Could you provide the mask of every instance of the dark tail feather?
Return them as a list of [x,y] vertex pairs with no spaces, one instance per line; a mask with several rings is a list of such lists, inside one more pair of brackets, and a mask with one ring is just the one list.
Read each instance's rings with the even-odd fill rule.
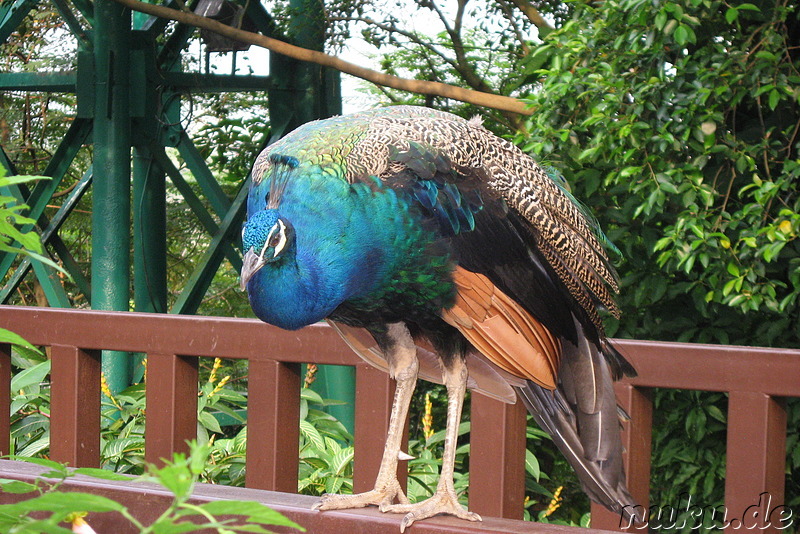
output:
[[[526,388],[517,388],[527,408],[542,429],[550,435],[556,445],[576,472],[584,491],[592,500],[621,515],[628,521],[643,522],[643,508],[637,504],[626,488],[624,478],[620,480],[622,472],[621,459],[602,462],[589,460],[585,457],[584,450],[576,431],[574,414],[565,412],[560,408],[561,401],[555,399],[553,393],[530,382]],[[618,468],[620,473],[614,473]]]
[[576,472],[584,490],[592,500],[621,515],[625,520],[644,521],[644,509],[636,503],[628,491],[625,482],[617,404],[614,392],[610,366],[598,349],[583,338],[578,347],[565,343],[560,372],[558,390],[549,391],[531,382],[517,390],[519,395],[541,428],[550,434],[554,442]]
[[601,343],[602,351],[611,368],[612,376],[614,380],[621,379],[623,375],[629,377],[636,377],[637,373],[633,366],[627,361],[607,339],[604,339]]

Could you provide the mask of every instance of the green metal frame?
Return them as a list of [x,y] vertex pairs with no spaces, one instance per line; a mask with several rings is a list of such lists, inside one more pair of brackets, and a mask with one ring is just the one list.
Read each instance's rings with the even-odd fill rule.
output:
[[[238,231],[244,218],[247,188],[245,176],[235,199],[227,198],[179,120],[180,95],[192,92],[269,91],[271,141],[304,122],[341,113],[338,75],[288,58],[270,56],[272,77],[187,73],[181,71],[181,52],[196,33],[193,27],[132,13],[112,0],[53,0],[53,4],[78,42],[78,64],[74,71],[42,73],[0,73],[0,91],[72,92],[77,95],[77,115],[43,173],[51,178],[32,187],[14,186],[3,192],[27,204],[48,252],[57,257],[96,310],[129,310],[131,298],[137,311],[195,313],[223,259],[239,269]],[[166,261],[166,179],[170,179],[213,240],[171,310],[167,310]],[[279,34],[270,15],[259,2],[242,2],[259,32],[318,49],[324,39],[319,0],[293,0],[295,18],[288,37]],[[4,253],[0,255],[0,273],[14,270],[0,289],[0,302],[6,302],[29,273],[36,275],[51,306],[72,306],[55,271],[35,260],[18,261],[14,254]],[[82,271],[57,232],[88,188],[92,187],[92,259],[90,276]],[[76,185],[51,221],[43,213],[80,149],[89,142],[94,145],[94,165]],[[103,369],[112,391],[118,391],[129,385],[135,363],[128,353],[108,353],[103,356]],[[36,6],[39,0],[16,0],[0,5],[0,43],[5,42]],[[166,154],[165,147],[175,147],[201,190],[199,197]],[[0,146],[0,162],[9,174],[16,174],[16,169]]]

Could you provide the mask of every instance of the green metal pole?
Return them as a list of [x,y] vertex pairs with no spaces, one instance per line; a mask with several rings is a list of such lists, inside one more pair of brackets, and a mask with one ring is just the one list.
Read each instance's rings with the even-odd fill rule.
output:
[[[135,147],[133,162],[133,232],[134,288],[134,310],[139,312],[164,313],[168,312],[167,295],[166,236],[166,202],[165,173],[154,160],[152,153],[145,148]],[[139,382],[144,377],[144,355],[136,355],[133,359],[132,382]]]
[[[322,51],[325,38],[324,21],[322,15],[324,11],[324,6],[322,0],[290,0],[290,8],[293,14],[288,27],[288,37],[296,46]],[[295,92],[294,106],[296,118],[302,123],[322,118],[322,103],[323,86],[320,65],[304,62],[297,62],[293,88]]]
[[134,270],[134,310],[142,312],[167,313],[166,223],[166,207],[165,174],[160,168],[148,150],[136,147],[134,151],[133,168],[133,218],[134,240],[133,246]]
[[[94,143],[94,171],[92,219],[92,263],[91,268],[92,308],[99,310],[130,310],[130,203],[131,171],[130,65],[129,57],[131,25],[130,11],[112,0],[96,0],[94,7],[94,50],[95,90],[93,139]],[[103,354],[102,369],[112,392],[117,392],[130,385],[132,373],[130,354],[108,351]]]

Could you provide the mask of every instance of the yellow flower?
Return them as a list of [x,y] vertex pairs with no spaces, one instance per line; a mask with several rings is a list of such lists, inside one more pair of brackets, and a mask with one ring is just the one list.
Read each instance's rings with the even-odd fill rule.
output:
[[208,382],[213,383],[216,381],[216,376],[217,372],[221,366],[223,361],[219,358],[215,357],[211,372],[210,373],[209,377]]
[[104,395],[112,402],[114,406],[121,410],[122,408],[118,401],[114,397],[111,391],[106,378],[105,374],[101,372],[101,390]]
[[209,398],[213,397],[216,394],[225,386],[232,376],[228,375],[223,378],[215,387],[211,392],[209,395]]
[[430,438],[434,433],[432,426],[433,421],[432,414],[432,403],[430,399],[430,393],[426,393],[425,398],[425,407],[423,418],[422,416],[423,434],[426,439],[431,439]]
[[315,377],[317,370],[317,365],[313,363],[308,363],[306,370],[306,374],[304,380],[304,388],[308,388],[315,381]]
[[553,513],[560,507],[561,503],[561,499],[560,495],[563,490],[563,486],[559,486],[554,493],[553,499],[550,502],[547,509],[544,512],[543,516],[546,517],[550,516]]

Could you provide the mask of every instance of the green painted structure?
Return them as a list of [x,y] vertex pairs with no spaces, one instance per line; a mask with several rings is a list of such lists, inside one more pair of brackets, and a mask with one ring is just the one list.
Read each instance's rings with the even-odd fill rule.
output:
[[[77,112],[68,131],[42,174],[53,177],[30,188],[19,185],[0,192],[27,204],[48,252],[58,259],[96,310],[133,310],[194,314],[225,257],[237,270],[242,266],[238,240],[245,210],[246,178],[234,198],[226,197],[179,119],[181,95],[192,92],[269,91],[270,142],[305,122],[341,113],[339,73],[270,53],[270,76],[182,72],[181,52],[196,35],[195,28],[132,12],[112,0],[51,0],[77,42],[77,67],[63,72],[0,72],[0,91],[72,92],[77,95]],[[211,244],[171,309],[167,309],[166,204],[167,179],[176,187],[211,238]],[[324,38],[321,0],[291,0],[292,19],[284,36],[260,2],[241,2],[247,25],[260,33],[309,48],[321,49]],[[36,261],[17,262],[15,255],[0,251],[0,273],[9,273],[0,289],[0,301],[5,304],[30,271],[36,276],[51,307],[72,307],[72,303],[52,269]],[[91,273],[83,272],[57,232],[87,189],[92,188],[92,250]],[[50,220],[44,212],[80,148],[88,143],[93,145],[94,162]],[[9,0],[0,4],[0,43],[4,43],[37,7],[38,0]],[[130,385],[137,359],[128,354],[105,352],[102,368],[113,392]],[[337,368],[322,373],[333,386],[322,390],[352,404],[353,369]],[[198,197],[164,151],[169,147],[178,150],[205,197]],[[12,161],[0,145],[0,163],[9,175],[17,174]],[[352,413],[339,413],[345,423],[352,431]],[[198,0],[185,3],[190,10],[197,9]],[[184,5],[170,0],[165,5]]]

